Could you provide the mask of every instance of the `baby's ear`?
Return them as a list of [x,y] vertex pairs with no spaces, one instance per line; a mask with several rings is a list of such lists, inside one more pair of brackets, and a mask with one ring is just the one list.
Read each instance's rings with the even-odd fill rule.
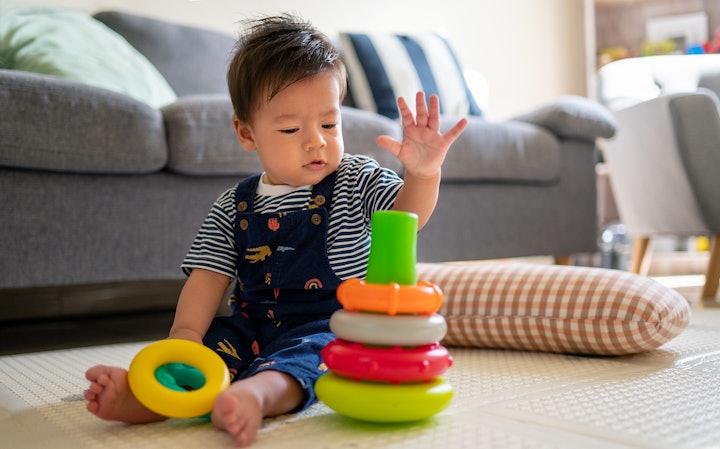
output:
[[249,152],[256,151],[257,147],[253,133],[251,128],[249,124],[245,122],[240,121],[235,115],[233,118],[233,126],[238,140],[243,149]]

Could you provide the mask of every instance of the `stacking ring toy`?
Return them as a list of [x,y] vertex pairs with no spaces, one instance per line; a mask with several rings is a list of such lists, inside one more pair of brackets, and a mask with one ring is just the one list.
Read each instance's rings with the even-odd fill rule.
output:
[[[195,342],[169,339],[152,343],[140,351],[131,363],[128,375],[129,386],[137,399],[147,408],[161,415],[176,418],[188,418],[201,416],[212,411],[216,396],[230,384],[229,373],[224,362],[213,350]],[[192,391],[178,391],[161,383],[156,376],[156,372],[162,371],[162,367],[171,363],[183,363],[195,368],[201,372],[205,379],[203,385]]]
[[385,313],[389,315],[404,314],[412,314],[431,315],[439,310],[443,301],[443,295],[438,286],[426,281],[420,281],[415,285],[401,285],[397,283],[381,284],[368,283],[357,278],[350,278],[340,284],[337,290],[337,298],[347,312],[361,311]]
[[446,408],[452,400],[453,392],[451,385],[445,380],[438,378],[430,382],[424,383],[395,385],[369,382],[356,382],[329,372],[319,378],[315,387],[318,397],[330,408],[343,415],[360,420],[372,422],[397,423],[415,421],[426,419]]
[[417,346],[435,343],[443,339],[447,332],[447,324],[443,316],[438,314],[426,315],[403,315],[391,316],[378,314],[357,312],[349,312],[341,308],[331,316],[329,325],[331,330],[338,338],[373,345],[398,346]]
[[339,375],[355,380],[389,382],[393,384],[421,382],[429,382],[441,375],[452,366],[452,358],[446,348],[437,343],[408,349],[397,346],[393,347],[368,347],[359,343],[336,339],[328,344],[321,352],[323,360],[331,371]]

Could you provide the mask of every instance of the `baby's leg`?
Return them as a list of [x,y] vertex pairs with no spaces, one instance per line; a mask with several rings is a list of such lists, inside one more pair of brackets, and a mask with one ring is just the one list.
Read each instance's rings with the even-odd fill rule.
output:
[[167,418],[149,410],[137,400],[130,389],[127,379],[127,371],[123,368],[98,365],[87,370],[86,377],[91,383],[89,388],[85,392],[84,396],[87,401],[87,409],[101,419],[113,421],[121,421],[126,423],[135,424],[161,421]]
[[297,380],[286,374],[278,371],[267,370],[258,373],[250,377],[234,382],[230,387],[219,394],[215,402],[215,406],[212,416],[213,423],[219,428],[228,432],[233,435],[240,446],[248,446],[254,441],[264,417],[277,416],[288,412],[298,407],[304,398],[303,390]]

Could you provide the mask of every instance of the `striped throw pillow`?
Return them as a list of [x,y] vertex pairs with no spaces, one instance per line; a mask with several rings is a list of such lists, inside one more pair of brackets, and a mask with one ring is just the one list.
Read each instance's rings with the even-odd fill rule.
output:
[[488,263],[468,264],[417,264],[417,278],[434,283],[444,291],[444,303],[440,312],[446,318],[448,330],[443,343],[449,346],[459,346],[594,355],[617,355],[638,353],[656,348],[679,335],[688,326],[691,311],[687,300],[675,291],[649,278],[617,270],[522,263]]
[[397,97],[404,97],[412,109],[416,92],[422,90],[428,95],[439,94],[441,114],[457,116],[475,115],[480,116],[482,113],[471,92],[465,79],[461,65],[449,42],[438,33],[429,32],[410,35],[383,33],[368,34],[360,33],[340,33],[341,53],[348,72],[350,94],[356,107],[381,114],[394,119],[398,118]]

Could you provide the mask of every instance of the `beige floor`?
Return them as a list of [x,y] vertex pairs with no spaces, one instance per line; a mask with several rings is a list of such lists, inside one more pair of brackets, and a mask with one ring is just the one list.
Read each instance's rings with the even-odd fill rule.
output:
[[[366,424],[340,416],[319,402],[303,413],[265,420],[255,448],[288,448],[361,449],[365,448],[542,449],[697,449],[717,447],[720,440],[720,395],[720,310],[696,310],[689,328],[678,337],[657,350],[625,357],[587,357],[531,352],[451,348],[455,363],[445,376],[456,392],[450,407],[426,421],[401,425]],[[56,448],[140,449],[147,448],[235,448],[231,437],[200,420],[170,420],[158,424],[131,426],[101,421],[86,411],[80,394],[87,385],[82,374],[89,364],[98,362],[126,366],[143,344],[135,343],[0,357],[0,447],[17,449]]]

